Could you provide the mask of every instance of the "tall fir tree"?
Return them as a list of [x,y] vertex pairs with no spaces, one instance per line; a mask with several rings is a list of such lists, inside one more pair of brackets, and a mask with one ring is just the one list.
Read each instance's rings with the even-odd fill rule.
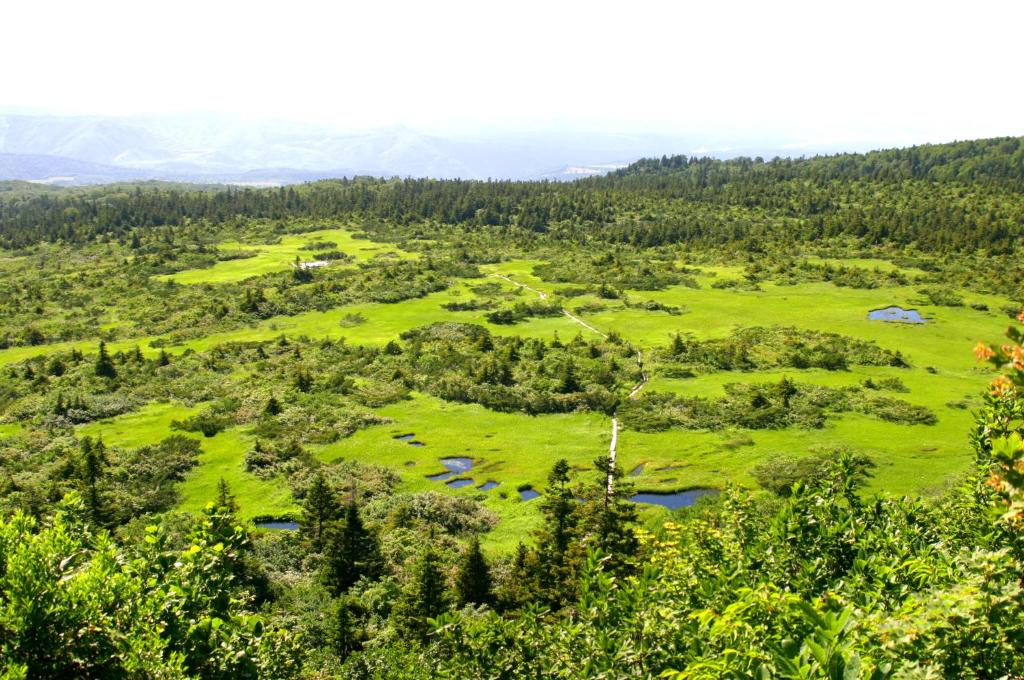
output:
[[576,586],[576,578],[582,555],[575,543],[578,537],[578,505],[570,481],[570,468],[566,459],[559,459],[549,474],[541,510],[544,516],[543,525],[536,534],[538,595],[550,606],[558,608],[574,598]]
[[235,497],[231,492],[228,482],[222,477],[218,480],[217,495],[214,502],[214,507],[229,514],[234,514],[238,509],[237,503]]
[[536,598],[538,589],[537,584],[537,555],[530,551],[524,543],[519,542],[512,560],[511,567],[499,587],[497,597],[500,608],[504,610],[511,610],[520,608]]
[[272,395],[268,400],[264,409],[264,414],[271,416],[275,416],[281,413],[282,409],[279,401]]
[[323,548],[323,542],[328,524],[337,517],[338,504],[337,499],[333,490],[322,473],[318,471],[311,484],[303,504],[303,530],[308,534],[317,550]]
[[347,596],[343,595],[335,599],[328,611],[326,625],[326,635],[332,649],[343,661],[352,653],[359,650],[362,642],[354,605]]
[[101,500],[99,488],[100,481],[104,474],[108,461],[106,453],[106,447],[101,438],[93,439],[85,436],[81,442],[81,476],[87,491],[90,510],[95,521],[100,521],[102,513]]
[[493,604],[492,581],[490,569],[481,550],[478,538],[474,536],[462,555],[457,570],[455,580],[455,591],[460,605],[473,604]]
[[326,579],[328,587],[337,595],[347,592],[360,578],[374,579],[380,576],[382,569],[382,561],[377,537],[362,522],[357,505],[353,499],[348,505],[343,525],[333,530],[327,550],[328,556]]
[[97,358],[95,366],[95,374],[98,376],[111,379],[116,378],[117,371],[111,358],[108,352],[104,341],[100,341]]
[[449,601],[446,579],[439,557],[433,546],[433,536],[431,536],[413,567],[411,579],[404,590],[396,608],[396,617],[399,628],[408,634],[422,641],[426,639],[429,629],[428,619],[435,618],[448,609]]
[[620,572],[627,571],[638,550],[639,544],[634,529],[637,518],[636,505],[628,500],[633,493],[632,486],[626,483],[621,468],[607,456],[602,456],[593,461],[597,474],[588,494],[582,524],[586,545],[599,548],[607,557],[605,565],[609,570]]

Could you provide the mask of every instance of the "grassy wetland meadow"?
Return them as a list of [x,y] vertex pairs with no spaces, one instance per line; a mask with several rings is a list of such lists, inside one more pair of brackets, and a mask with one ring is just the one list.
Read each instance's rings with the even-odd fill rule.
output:
[[[910,367],[848,366],[841,370],[795,367],[702,372],[682,378],[660,372],[655,358],[646,363],[650,380],[643,390],[719,399],[731,383],[775,383],[784,377],[814,385],[861,388],[867,380],[898,379],[909,401],[942,416],[932,425],[907,425],[860,414],[842,414],[821,428],[750,429],[734,426],[714,431],[622,431],[617,459],[639,491],[657,492],[756,484],[750,472],[759,464],[781,455],[807,455],[833,447],[848,447],[869,453],[879,465],[869,489],[899,494],[935,492],[969,467],[972,455],[964,435],[989,375],[969,351],[975,339],[997,339],[1005,324],[1006,297],[955,290],[969,302],[956,308],[930,305],[909,281],[926,278],[921,270],[902,269],[885,260],[866,258],[821,259],[812,257],[811,262],[875,272],[897,272],[908,279],[907,285],[857,290],[822,282],[790,284],[763,283],[755,290],[711,287],[716,281],[742,280],[744,266],[722,264],[692,267],[682,257],[676,266],[699,270],[689,283],[652,291],[622,289],[631,306],[587,292],[560,302],[593,327],[618,334],[625,342],[649,354],[668,345],[677,333],[697,341],[726,339],[738,329],[784,327],[824,332],[868,341],[905,354]],[[486,539],[508,549],[536,523],[537,514],[515,493],[520,486],[542,487],[550,465],[561,456],[583,468],[609,447],[610,418],[596,413],[525,414],[496,412],[473,404],[449,403],[412,391],[402,399],[374,411],[386,421],[310,450],[314,457],[328,464],[342,458],[392,468],[402,477],[401,489],[477,496],[504,519]],[[166,347],[167,354],[208,351],[222,343],[264,341],[290,336],[380,347],[411,328],[445,322],[477,324],[496,334],[552,340],[601,340],[600,336],[562,314],[511,325],[489,323],[484,311],[447,311],[445,304],[501,299],[511,304],[537,296],[493,275],[497,273],[554,297],[559,286],[532,273],[541,260],[517,259],[480,267],[479,277],[454,279],[446,290],[398,303],[360,303],[287,316],[275,316],[243,328],[211,334]],[[352,238],[352,229],[334,228],[283,236],[270,243],[214,242],[216,248],[254,255],[154,277],[185,286],[213,286],[290,272],[307,245],[327,241],[369,268],[375,257],[390,263],[421,256],[391,243]],[[225,478],[240,499],[243,516],[299,517],[300,507],[282,479],[263,479],[245,471],[244,460],[256,437],[242,424],[203,438],[198,464],[181,483],[181,509],[198,510],[215,495],[218,479]],[[201,412],[204,402],[153,400],[132,412],[79,425],[75,430],[82,436],[102,437],[109,445],[131,447],[155,444],[176,432],[172,424]],[[478,483],[452,490],[426,477],[445,470],[441,458],[471,457]],[[920,310],[924,324],[869,320],[868,311],[891,305]],[[110,352],[142,350],[144,356],[157,354],[148,337],[109,342]],[[0,363],[47,353],[36,348],[13,348],[0,353]],[[96,340],[59,344],[60,349],[94,353]],[[496,493],[481,493],[475,488],[486,481],[500,482]],[[411,432],[426,446],[413,446],[394,437]],[[651,301],[679,312],[645,309]],[[486,297],[474,293],[474,286],[489,285]],[[357,316],[359,324],[346,326],[345,319]]]
[[[1004,336],[1024,307],[1020,242],[1024,227],[1021,141],[1002,139],[800,160],[661,158],[574,183],[349,179],[276,189],[182,188],[152,184],[52,190],[21,183],[0,184],[0,501],[7,540],[45,553],[150,550],[232,553],[208,562],[223,592],[245,593],[215,612],[195,600],[189,633],[154,633],[165,651],[152,658],[135,648],[42,665],[15,632],[26,618],[0,618],[0,645],[8,645],[10,677],[59,677],[60,668],[101,669],[110,663],[199,677],[621,677],[894,677],[977,677],[980,668],[1020,669],[1020,627],[995,616],[982,596],[984,574],[1013,583],[1020,538],[1012,527],[988,531],[994,503],[1015,497],[1012,473],[987,486],[1002,436],[1015,437],[1015,391],[990,387],[1016,356]],[[959,622],[939,624],[934,613],[945,595],[969,610]],[[997,594],[1004,612],[1019,611],[1022,598],[1009,586]],[[642,645],[622,630],[660,630]],[[711,616],[737,623],[733,634],[712,626]],[[659,619],[654,602],[670,602],[671,622]],[[892,306],[907,319],[878,318]],[[201,581],[178,573],[185,591]]]

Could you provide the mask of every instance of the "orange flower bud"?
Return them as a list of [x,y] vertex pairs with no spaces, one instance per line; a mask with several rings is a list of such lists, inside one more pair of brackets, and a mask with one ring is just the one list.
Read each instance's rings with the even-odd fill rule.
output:
[[1024,371],[1024,347],[1018,345],[1014,345],[1009,353],[1011,367],[1015,370],[1020,371]]
[[995,355],[993,351],[988,345],[983,342],[979,342],[975,347],[973,351],[979,361],[987,360]]
[[1000,397],[1005,397],[1011,395],[1014,391],[1014,387],[1011,381],[1005,376],[1001,375],[990,382],[990,391],[993,396]]

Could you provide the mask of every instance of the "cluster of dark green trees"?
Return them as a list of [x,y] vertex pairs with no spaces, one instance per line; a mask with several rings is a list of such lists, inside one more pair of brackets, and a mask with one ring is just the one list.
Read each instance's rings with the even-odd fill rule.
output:
[[[719,500],[685,511],[652,532],[639,528],[621,473],[605,456],[596,461],[593,479],[579,478],[564,460],[555,463],[547,481],[541,527],[507,559],[486,559],[474,534],[454,546],[438,524],[417,525],[389,493],[357,501],[363,482],[352,476],[340,487],[329,468],[314,476],[306,489],[301,530],[253,540],[234,518],[235,502],[226,485],[199,519],[133,528],[116,540],[96,528],[88,502],[73,494],[38,521],[20,513],[0,522],[0,678],[126,677],[265,678],[448,678],[627,677],[687,680],[719,678],[1001,678],[1024,674],[1024,362],[1019,329],[1009,344],[977,350],[1006,372],[995,380],[970,436],[977,454],[974,470],[937,499],[864,498],[863,486],[871,461],[845,452],[760,472],[770,495],[728,489]],[[314,580],[303,585],[289,565],[314,564]],[[82,446],[84,460],[103,448],[97,441]],[[265,569],[277,573],[268,587]]]
[[918,424],[932,425],[938,422],[937,416],[929,408],[876,392],[888,385],[859,386],[836,388],[797,383],[785,377],[776,383],[732,383],[724,385],[726,396],[719,399],[674,394],[647,390],[638,399],[624,401],[619,411],[623,425],[632,429],[649,432],[665,430],[673,427],[695,430],[721,430],[730,426],[753,430],[798,427],[814,429],[823,427],[829,417],[846,412],[856,412],[874,416],[889,422],[909,425]]
[[851,365],[909,367],[901,351],[881,348],[873,341],[867,341],[837,334],[786,327],[750,327],[735,330],[728,338],[700,340],[678,334],[674,335],[669,346],[655,355],[665,364],[665,374],[681,377],[687,369],[699,372],[761,370],[776,368],[821,368],[827,370],[845,370]]
[[850,237],[873,243],[915,244],[930,251],[985,249],[994,252],[1012,252],[1024,228],[1020,203],[1023,148],[1019,137],[986,140],[807,159],[717,159],[677,157],[640,161],[609,176],[572,183],[346,179],[271,190],[236,190],[212,191],[141,189],[81,192],[69,196],[17,193],[0,202],[0,246],[17,247],[43,240],[84,241],[101,234],[128,235],[134,229],[205,221],[223,224],[241,215],[269,219],[357,217],[401,224],[429,222],[542,231],[650,246],[683,241],[716,244],[744,242],[755,248],[767,241],[795,242]]
[[[355,674],[365,660],[355,652],[377,649],[394,635],[428,645],[437,619],[449,611],[496,611],[513,613],[531,605],[561,609],[575,599],[588,550],[602,550],[611,555],[604,565],[610,572],[624,576],[634,572],[640,548],[635,533],[636,507],[627,501],[632,492],[622,479],[622,472],[603,457],[595,462],[596,474],[591,484],[575,478],[566,460],[555,462],[541,505],[544,520],[529,548],[522,542],[512,557],[499,557],[496,565],[483,554],[477,533],[471,531],[454,553],[447,545],[452,526],[435,520],[411,520],[401,504],[381,515],[380,502],[358,503],[355,490],[340,494],[328,477],[318,472],[305,491],[300,536],[302,551],[319,566],[319,579],[334,599],[328,608],[334,622],[325,636],[341,660],[349,659],[347,668]],[[405,527],[417,527],[420,545],[407,549],[408,555],[401,563],[383,553],[395,551],[395,541]],[[381,608],[377,591],[389,593],[385,620],[374,622],[372,608]],[[446,512],[442,506],[422,506],[428,516]],[[367,525],[362,516],[368,512],[377,519]]]
[[552,341],[494,336],[483,326],[454,323],[438,323],[404,332],[401,337],[405,346],[395,343],[391,355],[381,356],[374,367],[380,376],[393,373],[402,377],[412,387],[451,401],[479,403],[495,410],[525,412],[530,414],[587,410],[612,413],[619,400],[618,392],[627,385],[635,384],[639,378],[631,359],[635,351],[617,338],[601,342],[584,340],[581,334],[564,343],[556,337]]

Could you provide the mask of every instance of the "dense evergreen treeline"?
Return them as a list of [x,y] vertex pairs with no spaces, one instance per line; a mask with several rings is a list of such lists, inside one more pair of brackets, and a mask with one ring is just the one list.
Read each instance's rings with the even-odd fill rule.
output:
[[245,217],[275,219],[357,217],[401,224],[426,222],[521,229],[577,239],[594,238],[649,246],[683,241],[710,244],[744,241],[756,248],[766,242],[788,242],[850,237],[869,243],[890,242],[935,251],[986,249],[999,254],[1012,251],[1024,230],[1024,211],[1019,197],[1024,187],[1024,146],[1018,138],[996,139],[805,159],[717,159],[676,157],[640,161],[614,175],[567,184],[544,182],[345,179],[277,189],[201,191],[134,187],[66,194],[15,193],[0,201],[0,245],[18,247],[42,240],[84,241],[103,233],[122,237],[134,229],[196,222],[225,223]]
[[1015,191],[1024,191],[1024,142],[1019,138],[996,138],[992,139],[927,145],[857,154],[841,154],[798,159],[778,158],[766,162],[762,159],[739,159],[725,163],[711,159],[676,156],[642,160],[614,173],[612,183],[633,183],[638,176],[670,173],[687,175],[690,183],[702,186],[722,186],[754,173],[768,182],[801,179],[820,184],[835,180],[860,180],[898,183],[913,179],[945,182],[952,181],[999,186]]

